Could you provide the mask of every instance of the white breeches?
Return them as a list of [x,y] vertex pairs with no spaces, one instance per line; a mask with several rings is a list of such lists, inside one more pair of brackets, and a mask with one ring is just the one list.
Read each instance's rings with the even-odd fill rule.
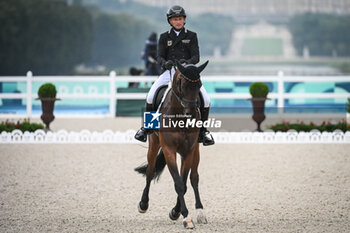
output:
[[[152,104],[152,103],[155,93],[159,87],[164,85],[168,85],[171,79],[169,70],[164,71],[159,77],[153,84],[150,89],[150,90],[148,93],[146,101],[148,104]],[[209,107],[210,105],[210,99],[203,85],[202,85],[200,89],[200,91],[203,97],[204,103],[204,107]],[[172,67],[171,73],[172,75],[175,73],[175,69],[173,68]]]

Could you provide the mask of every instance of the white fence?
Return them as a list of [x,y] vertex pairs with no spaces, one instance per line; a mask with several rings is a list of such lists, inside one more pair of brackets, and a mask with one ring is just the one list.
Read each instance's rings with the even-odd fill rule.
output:
[[[32,133],[27,131],[23,133],[19,130],[15,130],[11,132],[4,132],[0,133],[0,144],[78,144],[138,144],[142,143],[134,139],[135,130],[129,130],[124,132],[107,130],[102,132],[91,132],[88,130],[83,130],[79,132],[69,132],[65,130],[60,130],[57,132],[46,132],[42,130],[38,130]],[[276,143],[299,144],[337,143],[344,144],[342,143],[350,144],[350,131],[344,133],[340,130],[336,130],[333,132],[321,132],[317,130],[313,130],[310,132],[296,132],[294,129],[287,132],[278,132],[266,131],[262,133],[256,132],[216,132],[212,133],[216,143],[219,144],[233,144],[237,143],[242,144],[272,144]]]
[[[28,71],[27,76],[22,77],[16,76],[15,77],[5,76],[0,77],[0,82],[26,82],[27,93],[0,93],[0,99],[26,99],[26,117],[32,117],[32,99],[37,98],[37,94],[32,92],[32,86],[33,82],[104,82],[109,82],[109,93],[96,93],[92,94],[86,93],[80,93],[64,94],[58,92],[57,97],[62,99],[67,98],[72,99],[76,98],[83,99],[109,99],[109,112],[108,116],[114,117],[116,112],[116,100],[121,99],[128,99],[133,100],[146,98],[146,93],[117,93],[117,87],[116,82],[151,82],[156,80],[157,76],[117,76],[114,71],[110,72],[109,76],[41,76],[33,77],[32,72]],[[284,76],[283,72],[279,72],[277,76],[203,76],[201,81],[208,82],[277,82],[278,84],[277,93],[269,93],[268,98],[277,99],[277,106],[279,111],[283,111],[285,99],[294,98],[313,99],[311,98],[326,99],[346,98],[350,97],[350,93],[284,93],[284,82],[350,82],[350,76],[327,76],[313,77],[291,76]],[[209,93],[210,98],[219,99],[245,99],[250,98],[250,93]]]

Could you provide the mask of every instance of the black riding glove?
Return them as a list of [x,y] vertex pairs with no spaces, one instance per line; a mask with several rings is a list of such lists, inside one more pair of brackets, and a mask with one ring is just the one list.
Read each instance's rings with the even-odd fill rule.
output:
[[185,64],[183,63],[187,64],[187,60],[183,59],[181,59],[179,60],[180,64]]
[[163,66],[166,70],[170,70],[174,65],[173,61],[172,60],[168,60],[170,61],[165,62]]

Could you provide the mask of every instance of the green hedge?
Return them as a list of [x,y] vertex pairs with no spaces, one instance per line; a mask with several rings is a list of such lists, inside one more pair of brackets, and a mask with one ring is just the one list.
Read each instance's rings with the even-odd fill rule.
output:
[[39,123],[29,123],[31,122],[27,119],[26,119],[22,122],[19,121],[15,122],[11,122],[8,120],[5,121],[0,123],[0,132],[4,132],[3,131],[7,132],[11,132],[16,129],[18,129],[24,132],[26,131],[33,132],[39,129],[44,129],[44,125]]
[[350,125],[349,125],[344,121],[338,122],[340,123],[332,124],[333,123],[323,121],[321,125],[317,125],[312,122],[308,123],[310,124],[305,124],[304,122],[296,123],[290,123],[286,121],[281,122],[283,123],[278,123],[274,125],[268,126],[268,130],[269,128],[275,132],[279,131],[283,132],[287,132],[289,130],[293,129],[297,131],[298,132],[304,131],[305,132],[309,132],[312,130],[316,129],[320,131],[321,132],[332,132],[337,129],[344,131],[342,132],[350,131]]

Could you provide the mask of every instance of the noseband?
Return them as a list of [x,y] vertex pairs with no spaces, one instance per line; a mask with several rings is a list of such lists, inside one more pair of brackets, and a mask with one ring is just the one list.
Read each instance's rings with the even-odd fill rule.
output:
[[187,103],[191,105],[192,106],[196,106],[197,104],[197,99],[193,100],[185,99],[181,91],[181,80],[184,79],[184,80],[192,83],[196,83],[200,81],[200,77],[194,80],[188,78],[182,74],[180,73],[179,77],[180,85],[179,94],[177,94],[174,90],[174,88],[171,89],[173,93],[177,99],[181,104],[184,108],[185,106],[184,102],[185,103]]

